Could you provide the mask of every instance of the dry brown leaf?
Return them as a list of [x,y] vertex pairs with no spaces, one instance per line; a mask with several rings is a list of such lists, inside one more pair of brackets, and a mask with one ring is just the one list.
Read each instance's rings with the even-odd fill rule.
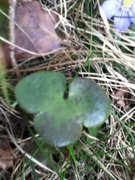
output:
[[4,43],[0,45],[0,65],[5,65],[7,68],[9,65],[9,60],[10,62],[9,53],[8,45],[5,43]]
[[4,64],[5,64],[5,56],[4,52],[3,47],[4,46],[0,45],[0,66]]
[[128,161],[129,166],[130,170],[130,174],[133,180],[135,179],[135,159],[133,158],[129,158]]
[[[36,53],[46,53],[54,50],[59,48],[60,46],[60,42],[58,37],[56,34],[55,29],[55,25],[58,21],[58,17],[57,15],[53,13],[49,13],[49,12],[43,9],[38,1],[34,1],[32,2],[25,2],[18,6],[16,10],[16,23],[23,29],[21,29],[17,26],[16,25],[15,32],[15,36],[16,44],[20,47]],[[31,57],[32,55],[18,48],[15,49],[15,54],[17,58],[24,57]]]
[[112,94],[114,102],[116,102],[116,103],[119,107],[123,107],[123,109],[126,105],[125,97],[128,93],[128,88],[123,88],[117,91],[113,91]]
[[9,147],[0,146],[0,169],[4,170],[8,168],[13,166],[13,154],[11,148]]

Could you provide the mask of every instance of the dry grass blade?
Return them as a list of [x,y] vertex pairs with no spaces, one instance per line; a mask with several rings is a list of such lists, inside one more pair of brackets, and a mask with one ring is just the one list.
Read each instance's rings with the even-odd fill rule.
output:
[[101,166],[101,167],[105,172],[106,173],[114,180],[117,180],[110,172],[104,165],[104,164],[99,161],[97,157],[93,154],[93,152],[88,149],[85,144],[84,144],[80,141],[83,146],[83,150],[87,152],[88,154],[92,156],[93,160],[100,166]]

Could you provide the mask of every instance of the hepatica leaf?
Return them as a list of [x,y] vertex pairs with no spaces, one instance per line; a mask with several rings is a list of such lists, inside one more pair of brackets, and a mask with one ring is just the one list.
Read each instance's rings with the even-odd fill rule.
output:
[[48,144],[60,147],[73,143],[80,137],[82,132],[83,126],[90,128],[96,128],[102,124],[106,119],[109,115],[110,111],[110,104],[108,99],[106,95],[102,89],[92,80],[79,77],[75,78],[69,85],[69,89],[67,98],[64,98],[64,95],[67,89],[66,84],[66,79],[61,73],[55,72],[40,71],[32,74],[26,77],[19,82],[16,87],[15,90],[16,99],[22,108],[29,113],[34,114],[34,124],[35,128],[39,134],[43,137]]
[[23,109],[28,112],[31,113],[35,114],[44,110],[44,109],[53,107],[55,99],[57,98],[57,100],[61,98],[63,98],[63,93],[65,90],[66,82],[65,78],[61,73],[51,72],[39,71],[28,76],[21,80],[16,87],[15,91],[18,102]]
[[69,97],[74,103],[78,104],[78,106],[80,110],[81,115],[83,115],[83,125],[86,127],[93,127],[101,125],[104,121],[109,115],[110,111],[110,104],[108,99],[101,87],[96,84],[96,82],[90,79],[81,78],[77,78],[71,83],[69,91]]

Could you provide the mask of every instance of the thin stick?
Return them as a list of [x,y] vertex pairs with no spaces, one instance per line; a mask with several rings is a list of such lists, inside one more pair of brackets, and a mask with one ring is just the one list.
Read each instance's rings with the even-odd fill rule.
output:
[[[10,18],[9,25],[9,39],[12,44],[15,44],[15,23],[14,25],[15,17],[15,11],[17,3],[17,0],[9,0],[9,15],[11,19]],[[14,50],[15,50],[15,47],[10,45],[10,56],[12,65],[14,68],[18,78],[20,78],[20,75],[17,62],[16,62]]]

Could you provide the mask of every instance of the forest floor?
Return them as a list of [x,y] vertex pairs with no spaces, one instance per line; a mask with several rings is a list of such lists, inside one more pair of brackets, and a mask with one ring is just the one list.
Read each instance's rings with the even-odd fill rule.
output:
[[[100,15],[98,3],[104,1],[67,0],[49,1],[41,0],[42,6],[49,12],[55,11],[59,18],[58,22],[56,25],[57,33],[61,41],[62,46],[54,52],[43,55],[39,57],[20,57],[14,62],[12,61],[12,65],[6,71],[6,79],[0,81],[0,171],[0,180],[14,179],[12,180],[29,180],[33,179],[46,180],[92,180],[94,179],[107,180],[111,179],[116,180],[131,180],[135,179],[135,93],[135,32],[132,27],[124,32],[120,32],[115,29],[111,20],[104,22]],[[73,144],[61,150],[56,148],[54,153],[48,153],[41,144],[33,127],[33,117],[29,114],[22,111],[18,105],[14,95],[14,88],[19,79],[33,72],[41,70],[56,71],[63,73],[67,80],[71,79],[75,76],[83,77],[95,80],[100,87],[105,91],[111,102],[111,112],[109,117],[104,123],[99,130],[97,137],[91,136],[84,128],[81,138]]]

